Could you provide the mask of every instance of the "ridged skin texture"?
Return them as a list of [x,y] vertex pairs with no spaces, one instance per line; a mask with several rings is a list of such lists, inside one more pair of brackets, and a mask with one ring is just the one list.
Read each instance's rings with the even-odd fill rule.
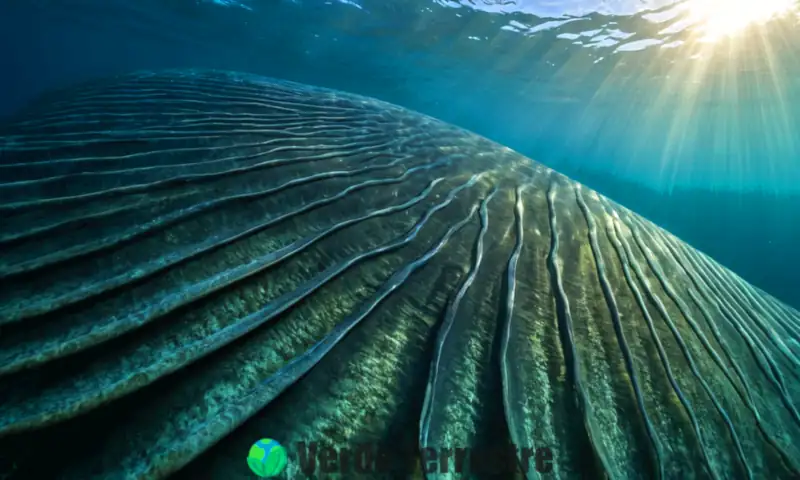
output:
[[[351,450],[365,443],[391,451],[388,471],[313,473],[312,478],[423,478],[422,449],[483,451],[512,443],[518,450],[511,469],[493,472],[451,463],[427,473],[428,478],[782,479],[800,476],[800,315],[659,227],[593,191],[505,147],[440,121],[369,98],[237,73],[210,71],[138,72],[45,95],[0,129],[0,472],[9,478],[128,479],[254,478],[244,459],[252,442],[272,437],[287,447],[290,461],[281,478],[307,478],[295,447],[300,442]],[[552,472],[541,474],[522,448],[547,448],[553,452]]]

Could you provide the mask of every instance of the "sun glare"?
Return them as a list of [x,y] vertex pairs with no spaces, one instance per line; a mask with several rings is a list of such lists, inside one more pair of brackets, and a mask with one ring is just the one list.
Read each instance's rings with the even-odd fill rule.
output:
[[707,39],[712,40],[736,34],[751,25],[764,23],[776,17],[784,15],[793,10],[796,0],[688,0],[688,9],[692,21],[700,25]]

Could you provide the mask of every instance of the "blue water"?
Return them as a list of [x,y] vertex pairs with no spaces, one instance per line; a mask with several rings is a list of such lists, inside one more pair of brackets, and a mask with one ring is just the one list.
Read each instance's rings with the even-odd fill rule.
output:
[[45,90],[91,78],[139,69],[182,67],[210,67],[246,71],[350,91],[384,99],[460,125],[509,146],[583,182],[657,222],[756,285],[799,307],[800,251],[800,149],[797,136],[800,108],[797,15],[793,10],[778,10],[774,19],[736,30],[735,25],[763,14],[752,5],[771,5],[781,1],[730,2],[708,11],[670,0],[470,1],[419,0],[285,1],[32,0],[0,4],[0,116],[8,115]]

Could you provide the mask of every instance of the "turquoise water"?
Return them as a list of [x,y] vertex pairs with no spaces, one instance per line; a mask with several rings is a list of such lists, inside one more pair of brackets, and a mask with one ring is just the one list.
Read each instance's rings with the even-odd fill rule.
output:
[[1,115],[9,114],[43,90],[95,77],[138,69],[182,67],[210,67],[247,71],[365,94],[405,106],[473,130],[576,178],[649,217],[751,281],[794,305],[800,304],[795,292],[800,282],[800,254],[795,246],[800,238],[800,150],[797,139],[799,100],[796,13],[781,0],[758,2],[591,1],[392,1],[160,1],[41,0],[0,5]]

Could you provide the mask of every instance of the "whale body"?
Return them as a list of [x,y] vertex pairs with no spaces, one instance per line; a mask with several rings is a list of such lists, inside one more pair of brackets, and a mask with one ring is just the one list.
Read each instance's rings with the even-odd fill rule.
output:
[[[250,444],[271,437],[286,447],[290,460],[281,478],[797,478],[800,473],[800,314],[658,226],[594,191],[502,145],[430,117],[367,97],[241,73],[199,69],[135,73],[86,83],[44,95],[0,128],[0,472],[9,478],[136,479],[252,478],[245,460]],[[385,452],[385,463],[378,468],[374,452],[354,463],[344,457],[366,447]]]

